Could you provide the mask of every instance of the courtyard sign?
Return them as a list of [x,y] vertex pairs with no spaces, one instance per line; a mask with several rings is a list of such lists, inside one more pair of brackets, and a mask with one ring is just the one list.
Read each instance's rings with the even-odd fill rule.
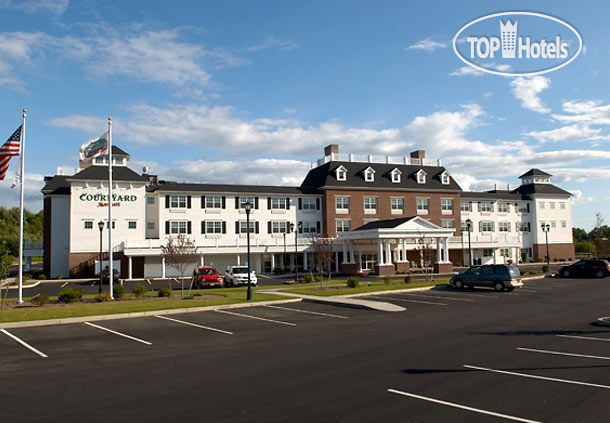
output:
[[[79,200],[86,202],[97,202],[99,207],[104,207],[108,205],[108,195],[99,193],[94,194],[88,193],[84,193],[79,196]],[[112,197],[113,202],[113,206],[120,206],[122,202],[134,202],[138,199],[136,195],[127,195],[113,194]]]

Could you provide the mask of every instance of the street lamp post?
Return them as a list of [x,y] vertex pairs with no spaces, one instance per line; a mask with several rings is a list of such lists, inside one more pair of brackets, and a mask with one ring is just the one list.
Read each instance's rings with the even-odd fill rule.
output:
[[102,236],[104,225],[105,225],[103,221],[98,221],[98,226],[100,234],[100,240],[99,261],[99,294],[102,294],[102,256],[103,252],[102,245],[102,240],[103,240]]
[[285,230],[283,234],[284,246],[284,250],[282,260],[282,269],[283,271],[286,267],[286,253],[287,255],[286,248],[286,232]]
[[548,233],[550,229],[550,225],[548,223],[546,224],[542,223],[541,226],[542,231],[545,233],[546,243],[546,260],[547,266],[550,265],[549,245],[548,240]]
[[249,302],[252,298],[251,281],[250,258],[250,214],[252,205],[248,200],[244,206],[246,214],[247,240],[247,299]]
[[464,261],[465,263],[464,256],[464,242],[463,231],[460,231],[461,245],[461,266],[464,267]]
[[469,267],[473,266],[472,254],[471,243],[471,234],[472,220],[467,218],[466,223],[468,234],[468,239],[469,259]]
[[298,283],[298,278],[299,274],[298,269],[298,238],[297,240],[298,234],[302,228],[302,222],[298,222],[297,226],[298,230],[295,227],[295,282]]

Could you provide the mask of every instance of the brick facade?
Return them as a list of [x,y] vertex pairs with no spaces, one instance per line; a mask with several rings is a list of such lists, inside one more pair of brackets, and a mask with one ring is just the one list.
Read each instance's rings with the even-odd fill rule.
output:
[[[552,263],[556,259],[572,260],[575,256],[574,248],[574,244],[570,243],[560,244],[554,244],[550,243],[549,246],[549,258]],[[546,249],[546,244],[533,244],[533,255],[534,260],[545,261]]]

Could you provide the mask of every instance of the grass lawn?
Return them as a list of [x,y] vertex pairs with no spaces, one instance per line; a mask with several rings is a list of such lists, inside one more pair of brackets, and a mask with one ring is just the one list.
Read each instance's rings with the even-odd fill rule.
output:
[[[40,320],[126,313],[196,307],[242,303],[246,302],[246,289],[193,290],[192,293],[201,294],[190,299],[181,299],[179,291],[174,291],[171,298],[157,298],[156,293],[148,292],[145,297],[138,299],[127,293],[123,299],[114,301],[97,303],[88,301],[93,301],[94,295],[83,295],[84,302],[68,304],[57,304],[57,297],[51,297],[48,305],[36,307],[30,304],[27,299],[23,306],[17,307],[14,300],[9,300],[0,311],[0,323],[23,321]],[[253,302],[282,299],[279,296],[253,292]]]
[[325,281],[321,287],[320,281],[305,286],[300,286],[296,288],[286,288],[279,290],[287,292],[307,295],[328,296],[344,295],[364,293],[369,293],[403,289],[418,288],[438,285],[439,286],[448,284],[448,278],[436,278],[431,281],[418,281],[406,284],[401,280],[394,280],[389,284],[385,284],[383,280],[373,281],[360,281],[359,286],[355,288],[349,288],[345,281],[337,283],[339,281],[332,281],[330,286]]

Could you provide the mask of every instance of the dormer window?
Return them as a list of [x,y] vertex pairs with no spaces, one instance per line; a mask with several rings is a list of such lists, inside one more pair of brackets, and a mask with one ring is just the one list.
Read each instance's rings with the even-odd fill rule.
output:
[[417,183],[420,184],[425,184],[426,182],[426,177],[427,175],[425,171],[421,170],[419,170],[416,175]]
[[401,176],[402,172],[397,168],[394,168],[391,172],[390,174],[392,183],[400,183],[401,181]]
[[448,173],[446,171],[441,174],[441,183],[445,185],[451,184],[450,183],[450,177]]
[[347,175],[347,169],[343,166],[339,166],[336,170],[336,177],[338,181],[346,181]]
[[375,171],[370,167],[368,167],[368,168],[364,170],[364,178],[366,182],[374,182],[374,177]]

